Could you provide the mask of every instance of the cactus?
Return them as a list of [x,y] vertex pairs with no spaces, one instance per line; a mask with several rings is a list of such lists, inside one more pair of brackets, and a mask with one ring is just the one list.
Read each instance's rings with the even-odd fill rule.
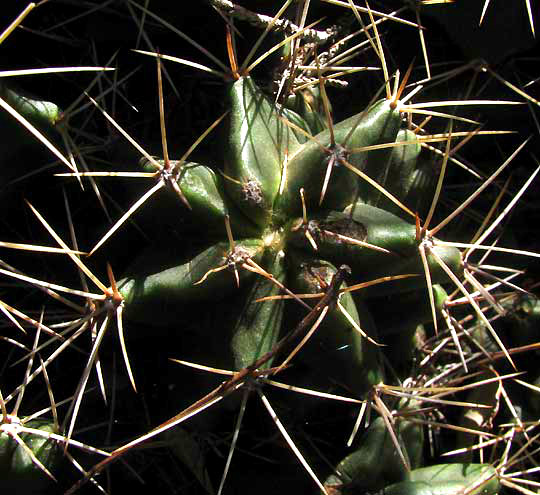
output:
[[[144,142],[90,82],[85,103],[49,104],[47,95],[29,100],[0,82],[0,102],[13,145],[1,142],[0,151],[33,154],[37,148],[62,162],[54,173],[41,172],[48,194],[14,195],[32,223],[31,237],[10,238],[22,223],[12,218],[0,246],[10,250],[0,272],[15,287],[0,296],[0,308],[6,317],[2,343],[10,352],[8,363],[27,362],[23,378],[5,371],[0,380],[0,470],[9,486],[21,490],[26,476],[37,482],[24,490],[48,490],[53,479],[68,493],[105,488],[99,475],[108,470],[116,486],[129,476],[116,461],[127,461],[165,492],[182,481],[190,493],[271,492],[273,483],[297,491],[321,493],[496,493],[502,486],[528,493],[526,483],[535,484],[532,468],[535,399],[522,400],[521,386],[538,393],[534,371],[524,380],[514,372],[530,369],[521,354],[535,350],[535,298],[517,282],[516,254],[539,258],[528,246],[503,247],[489,237],[518,202],[537,172],[521,182],[511,199],[498,177],[530,142],[521,143],[499,167],[475,168],[458,154],[459,147],[485,139],[496,140],[508,130],[469,129],[480,119],[463,109],[480,108],[515,109],[517,102],[537,100],[506,80],[504,97],[452,97],[423,103],[423,93],[406,89],[421,78],[413,64],[404,75],[389,70],[381,29],[397,29],[396,15],[342,2],[299,2],[285,1],[274,18],[222,0],[208,1],[223,14],[227,64],[149,7],[130,0],[111,11],[134,22],[150,48],[131,55],[157,67],[157,105],[140,104],[156,115],[157,144]],[[178,68],[191,76],[201,68],[212,88],[202,100],[213,107],[205,128],[190,121],[191,143],[174,128],[175,112],[167,109],[172,98],[164,90]],[[204,54],[217,69],[155,50],[148,34],[158,24],[181,35],[183,49]],[[344,68],[350,36],[365,35],[371,64],[366,77]],[[366,91],[347,106],[334,87],[364,79]],[[423,2],[410,6],[401,25],[415,33]],[[477,191],[460,198],[460,166]],[[477,213],[473,208],[494,189],[496,207]],[[88,105],[94,136],[83,127],[77,105]],[[26,261],[21,250],[42,253],[43,271]],[[327,30],[306,23],[321,12],[331,15]],[[455,74],[433,74],[424,44],[427,84]],[[120,370],[110,336],[115,326],[124,370]],[[34,406],[21,399],[26,387],[39,391]],[[106,435],[84,434],[99,423],[110,423]],[[154,473],[161,471],[172,479],[168,488]],[[24,174],[9,169],[7,185]],[[265,412],[258,412],[250,396],[258,396]],[[484,63],[478,73],[500,76]],[[440,456],[451,450],[463,464]],[[136,223],[146,238],[134,233],[129,223]],[[58,390],[67,408],[56,408]],[[117,200],[123,205],[121,214],[110,208]],[[259,470],[259,481],[250,481],[251,471]],[[247,29],[246,20],[255,25],[256,36]],[[104,123],[111,136],[97,134]],[[511,441],[522,433],[521,446]],[[252,46],[240,36],[245,29]],[[59,183],[68,191],[57,195]],[[426,112],[432,122],[420,122]]]

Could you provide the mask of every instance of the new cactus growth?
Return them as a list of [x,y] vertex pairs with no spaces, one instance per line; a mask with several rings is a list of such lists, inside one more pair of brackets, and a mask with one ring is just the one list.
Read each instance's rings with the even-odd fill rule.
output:
[[[211,59],[218,69],[150,49],[131,56],[156,58],[160,145],[141,144],[90,83],[88,103],[96,119],[130,146],[128,171],[113,160],[113,169],[104,170],[88,131],[76,127],[74,104],[63,114],[55,104],[19,96],[0,80],[0,102],[14,137],[13,148],[32,151],[26,140],[40,142],[68,168],[55,175],[67,188],[90,187],[102,205],[113,201],[100,188],[106,176],[117,178],[126,186],[110,190],[124,194],[125,212],[110,214],[108,228],[88,214],[84,248],[76,237],[83,230],[64,192],[70,234],[60,234],[59,222],[28,198],[30,210],[59,247],[1,239],[0,247],[65,255],[80,274],[80,284],[0,260],[0,273],[44,306],[39,316],[0,299],[0,308],[10,326],[35,336],[34,341],[2,331],[3,342],[28,366],[22,382],[0,381],[0,475],[18,491],[26,478],[51,480],[57,469],[56,460],[68,460],[77,470],[60,483],[71,494],[87,482],[104,491],[99,475],[134,452],[150,456],[144,446],[169,446],[178,472],[187,471],[199,486],[189,485],[188,493],[245,493],[242,483],[226,479],[245,462],[245,476],[253,459],[235,460],[237,447],[264,459],[257,437],[271,435],[250,415],[249,396],[258,396],[283,440],[268,442],[268,457],[278,464],[277,474],[261,474],[257,492],[277,477],[282,490],[288,483],[285,467],[293,457],[308,476],[290,492],[335,494],[372,493],[383,495],[494,495],[504,486],[516,490],[531,461],[536,422],[522,419],[504,388],[523,364],[520,354],[537,348],[537,300],[512,279],[521,272],[485,261],[493,251],[538,257],[532,250],[503,248],[487,237],[504,220],[534,178],[533,173],[511,200],[497,178],[526,145],[521,144],[499,168],[478,171],[457,153],[467,142],[504,131],[470,130],[478,122],[460,114],[460,106],[514,104],[493,99],[418,102],[421,87],[412,65],[403,77],[389,73],[380,28],[398,22],[424,35],[418,11],[423,1],[410,7],[414,21],[347,2],[329,1],[345,17],[325,31],[306,24],[311,2],[298,1],[294,20],[287,0],[272,18],[222,0],[208,1],[225,16],[228,66],[183,32],[172,28],[184,41]],[[179,157],[167,105],[164,74],[172,67],[171,60],[219,78],[220,98],[213,121]],[[382,78],[374,75],[362,109],[334,102],[330,85],[344,85],[357,68],[340,67],[356,52],[344,50],[348,42],[361,33],[380,66]],[[17,416],[23,393],[43,374],[52,420],[38,423]],[[78,425],[88,427],[96,395],[105,398],[108,429],[95,448],[79,441]],[[459,166],[480,180],[474,192],[455,206],[444,184]],[[142,396],[145,419],[134,413],[133,430],[112,427],[117,394],[125,406]],[[135,19],[149,46],[143,18],[172,27],[150,7],[126,0],[125,12]],[[242,63],[238,18],[264,28]],[[472,204],[491,185],[497,185],[496,206],[475,225]],[[330,429],[326,453],[302,429],[321,422]],[[64,378],[68,397],[59,419],[53,391],[64,384],[56,366],[77,368]],[[116,324],[125,371],[117,374],[107,331]],[[149,384],[169,389],[157,402],[162,410],[148,409]],[[103,457],[82,465],[69,453],[74,446]],[[482,417],[482,424],[463,423],[459,434],[442,435],[441,428],[455,429],[460,417]],[[491,429],[503,397],[513,418]],[[194,369],[167,370],[164,378],[153,375],[169,359]],[[226,459],[222,477],[215,480],[211,450]],[[441,464],[444,449],[472,462]],[[133,221],[148,238],[132,242],[128,222]],[[50,143],[60,117],[65,123],[59,135],[67,148]],[[514,85],[506,86],[523,98],[533,99]],[[457,218],[466,218],[453,230],[444,228]],[[517,463],[523,469],[516,475],[504,473]],[[248,422],[251,439],[244,440],[243,422]],[[424,45],[428,82],[432,78]],[[225,439],[223,424],[234,433]],[[266,36],[274,43],[262,50]],[[144,189],[131,185],[139,177]],[[520,447],[511,443],[521,433]],[[312,1],[323,11],[330,6]],[[437,108],[454,106],[447,114]],[[254,63],[256,52],[267,51]],[[1,152],[11,148],[0,141]],[[498,203],[510,205],[496,212]]]

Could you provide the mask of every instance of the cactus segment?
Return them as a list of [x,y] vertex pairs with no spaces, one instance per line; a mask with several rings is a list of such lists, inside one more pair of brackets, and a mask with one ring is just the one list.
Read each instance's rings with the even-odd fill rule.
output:
[[388,486],[383,491],[383,495],[458,495],[462,493],[473,495],[495,495],[500,490],[500,483],[495,470],[490,464],[466,464],[456,463],[454,464],[443,464],[417,469],[410,472],[409,480]]
[[229,91],[231,106],[225,167],[225,174],[232,179],[225,182],[226,190],[242,211],[258,224],[264,227],[270,222],[273,203],[279,189],[283,167],[287,156],[294,152],[299,144],[291,128],[282,120],[276,107],[263,94],[250,77],[243,77],[233,83]]
[[[378,418],[372,422],[360,441],[360,447],[341,461],[336,468],[336,474],[332,474],[325,482],[326,487],[336,487],[340,493],[359,493],[363,490],[380,490],[389,484],[407,480],[407,470],[400,458],[382,417]],[[395,424],[396,435],[401,445],[401,450],[409,463],[409,457],[407,451],[407,446],[403,440],[403,431],[410,430],[412,435],[423,435],[421,427],[409,421],[401,420]]]
[[328,126],[322,105],[320,90],[318,86],[313,86],[301,90],[294,94],[289,96],[285,101],[285,106],[290,109],[303,118],[307,125],[311,134],[315,135],[325,130]]
[[223,182],[223,178],[208,167],[197,164],[188,164],[183,166],[178,183],[182,192],[188,201],[193,210],[193,215],[201,225],[202,229],[210,228],[225,234],[225,216],[229,216],[232,232],[239,236],[251,236],[258,231],[255,226],[229,199],[225,193]]
[[[421,151],[421,147],[420,143],[417,139],[417,134],[408,129],[401,129],[398,133],[396,139],[396,143],[406,142],[407,144],[392,148],[391,153],[391,159],[390,166],[385,183],[389,185],[389,189],[399,198],[403,198],[408,191],[409,186],[408,181],[413,171],[416,167],[417,160]],[[398,188],[402,188],[401,193]]]
[[[365,297],[373,297],[394,294],[415,289],[422,289],[426,290],[426,280],[423,266],[420,256],[417,252],[415,255],[406,259],[397,260],[385,267],[374,267],[374,269],[369,271],[369,278],[373,279],[385,276],[393,276],[405,274],[414,274],[417,276],[397,280],[393,280],[387,283],[374,285],[367,288],[363,291]],[[436,254],[457,278],[463,273],[463,265],[460,251],[456,248],[444,246],[435,245],[427,255],[428,267],[433,284],[453,284],[449,276],[432,253]]]
[[357,202],[346,209],[345,213],[350,216],[351,219],[358,224],[364,225],[367,231],[367,242],[377,245],[402,256],[406,256],[414,251],[417,246],[415,226],[384,210]]
[[[355,132],[347,145],[352,149],[379,144],[392,143],[396,141],[401,123],[401,115],[398,109],[388,100],[383,100],[374,104],[358,124],[363,127],[363,133],[359,134]],[[395,148],[388,147],[382,149],[352,153],[349,160],[351,164],[380,184],[385,188],[392,165],[393,152]],[[377,204],[382,196],[380,191],[363,179],[359,177],[358,199],[371,204]],[[355,125],[352,117],[344,121],[351,125]]]
[[[210,167],[194,162],[188,162],[183,164],[178,172],[177,182],[182,193],[190,205],[195,229],[200,230],[210,234],[219,235],[223,238],[226,234],[225,223],[225,217],[228,216],[233,234],[237,237],[254,237],[260,234],[260,229],[245,215],[238,208],[225,193],[224,178]],[[178,206],[178,194],[171,188],[165,188],[164,192],[168,194],[168,201],[153,201],[150,214],[160,222],[165,219],[170,224],[178,224],[182,216]],[[155,171],[153,165],[145,162],[142,167],[147,171]],[[171,166],[174,170],[178,162],[171,160]],[[159,164],[164,165],[164,160],[158,160]]]
[[[279,295],[281,291],[280,287],[270,280],[262,276],[257,276],[248,294],[242,310],[232,331],[231,348],[236,369],[241,369],[250,365],[259,357],[272,349],[279,336],[284,312],[285,300],[281,299],[256,302],[260,298]],[[263,258],[263,265],[279,283],[285,283],[285,255],[283,251],[273,252],[269,250]],[[264,364],[264,368],[271,367],[272,359]]]
[[[409,362],[420,345],[419,338],[422,334],[424,324],[432,323],[433,318],[427,289],[423,287],[412,291],[394,294],[373,300],[374,310],[378,316],[377,320],[381,342],[387,346],[383,348],[385,355],[394,368]],[[433,291],[437,318],[441,317],[441,310],[448,297],[446,290],[440,284],[433,284]],[[392,307],[392,312],[386,309]]]
[[[284,119],[285,119],[292,125],[288,125],[292,128],[292,131],[298,142],[298,143],[303,144],[308,140],[308,136],[312,134],[312,130],[306,121],[297,113],[286,106],[282,106],[280,109],[280,113]],[[307,134],[305,134],[299,130],[300,129]],[[300,128],[298,130],[294,127]]]
[[493,495],[497,492],[490,491],[478,490],[467,491],[467,484],[453,481],[445,481],[436,483],[430,483],[423,481],[406,481],[394,484],[382,490],[381,495],[458,495],[465,493],[475,495]]
[[[311,252],[313,248],[306,237],[307,228],[318,246],[318,254],[336,264],[346,262],[353,271],[353,277],[365,280],[388,276],[414,274],[418,276],[376,285],[367,288],[366,296],[384,295],[426,286],[424,270],[418,247],[417,235],[415,226],[394,215],[376,207],[358,202],[346,209],[344,213],[332,212],[315,216],[305,226],[299,221],[291,227],[290,242],[295,246]],[[427,250],[427,259],[433,283],[448,283],[450,279],[435,257],[430,252],[437,254],[453,273],[459,274],[463,271],[460,251],[454,247],[440,246],[435,243]]]
[[[15,175],[22,175],[31,170],[32,165],[28,153],[39,148],[39,141],[19,122],[0,107],[0,186],[4,186],[12,180]],[[59,137],[56,126],[61,116],[61,112],[58,106],[52,102],[30,98],[10,88],[0,80],[0,98],[8,104],[39,131],[52,141]],[[18,153],[26,153],[23,161],[19,158]]]
[[[361,396],[374,385],[384,380],[379,347],[358,332],[339,308],[335,306],[326,316],[314,334],[299,354],[299,359],[309,366],[316,362],[318,367],[324,367],[322,375],[350,390],[354,396]],[[325,292],[325,284],[329,284],[337,269],[334,265],[323,260],[312,258],[297,252],[294,257],[296,261],[289,273],[290,287],[295,293],[310,294]],[[339,302],[358,327],[373,340],[377,341],[377,330],[367,306],[360,301],[354,301],[350,292],[344,292],[340,297]]]
[[[382,159],[386,160],[388,150],[378,150],[367,152],[350,152],[356,148],[395,141],[401,118],[399,111],[393,108],[388,100],[381,100],[362,113],[345,120],[333,126],[334,144],[330,130],[323,131],[297,149],[295,153],[290,155],[287,163],[284,192],[277,198],[275,209],[281,214],[295,215],[299,213],[302,207],[299,192],[300,188],[304,188],[309,209],[318,205],[328,166],[331,160],[334,168],[322,207],[330,209],[341,210],[358,198],[358,187],[374,189],[370,185],[364,186],[365,181],[357,178],[355,174],[339,163],[346,160],[362,171],[369,170],[373,175],[380,168]],[[360,194],[361,199],[368,193]]]
[[54,103],[48,101],[40,100],[26,96],[11,89],[5,84],[0,82],[0,97],[3,99],[19,113],[42,131],[52,130],[60,118],[61,112],[58,106]]
[[[375,265],[392,262],[406,256],[411,256],[417,249],[416,230],[414,226],[387,212],[372,206],[361,203],[356,203],[354,208],[343,213],[334,211],[313,216],[305,228],[309,230],[317,245],[319,255],[336,263],[344,262],[350,265],[353,270],[357,267],[361,272],[373,269]],[[303,228],[291,232],[290,242],[295,246],[310,251],[314,251],[306,237]],[[369,248],[368,243],[375,249]]]
[[[119,291],[125,302],[125,314],[127,318],[144,323],[166,325],[177,321],[183,310],[181,306],[185,302],[210,300],[225,294],[236,287],[235,276],[228,268],[238,268],[240,283],[252,277],[253,273],[239,268],[249,257],[258,263],[263,253],[263,242],[255,238],[237,242],[233,251],[229,250],[228,242],[219,243],[205,250],[189,261],[169,268],[144,275],[140,274],[118,281]],[[160,315],[159,319],[154,318],[156,314]]]
[[[412,143],[398,146],[391,148],[388,165],[381,178],[379,183],[389,192],[399,200],[409,206],[409,202],[406,199],[412,187],[414,179],[414,173],[417,166],[417,161],[420,154],[421,148],[420,144],[415,133],[407,129],[402,129],[398,132],[395,143],[408,142]],[[397,215],[403,214],[402,209],[379,192],[378,195],[373,194],[369,203],[393,213]]]
[[8,435],[4,433],[0,433],[0,474],[5,473],[9,468],[14,451],[17,445]]
[[476,481],[481,477],[488,479],[493,479],[497,480],[496,472],[493,466],[489,464],[461,463],[449,463],[447,464],[440,464],[416,469],[411,471],[409,477],[410,481],[425,481],[429,482],[450,481],[469,482]]
[[[425,215],[431,203],[435,189],[438,175],[435,170],[432,163],[421,158],[417,160],[416,167],[410,176],[406,188],[406,193],[403,199],[403,203],[413,211],[417,212],[421,217]],[[400,214],[396,209],[396,214]]]
[[508,315],[503,317],[508,329],[511,333],[513,341],[520,346],[528,345],[539,341],[540,329],[540,300],[535,296],[531,294],[525,294],[516,299],[512,305],[503,303],[503,307],[509,311]]
[[[432,321],[432,313],[427,290],[423,289],[419,289],[406,293],[402,293],[385,298],[381,304],[395,308],[395,311],[389,312],[382,312],[379,319],[381,336],[389,339],[393,339],[399,334],[415,329],[418,325],[428,323]],[[433,290],[436,313],[439,318],[441,317],[440,312],[448,298],[448,292],[439,284],[433,284]],[[396,346],[398,352],[402,352],[400,346]]]
[[[54,440],[33,434],[29,433],[21,433],[21,438],[28,446],[36,456],[49,470],[54,468],[58,464],[59,456],[59,446]],[[43,472],[34,464],[27,453],[19,445],[13,453],[12,462],[12,472],[14,476],[19,476],[23,479],[47,479]],[[25,427],[32,428],[48,433],[58,433],[53,422],[42,420],[34,420],[26,423]]]
[[[42,492],[52,480],[35,464],[23,447],[5,433],[0,433],[0,490],[14,490],[14,492],[29,494]],[[62,458],[60,448],[56,441],[33,433],[21,432],[19,435],[21,439],[43,465],[50,472],[58,468]],[[46,433],[58,433],[53,422],[41,419],[36,419],[24,423],[25,427],[37,429]]]

